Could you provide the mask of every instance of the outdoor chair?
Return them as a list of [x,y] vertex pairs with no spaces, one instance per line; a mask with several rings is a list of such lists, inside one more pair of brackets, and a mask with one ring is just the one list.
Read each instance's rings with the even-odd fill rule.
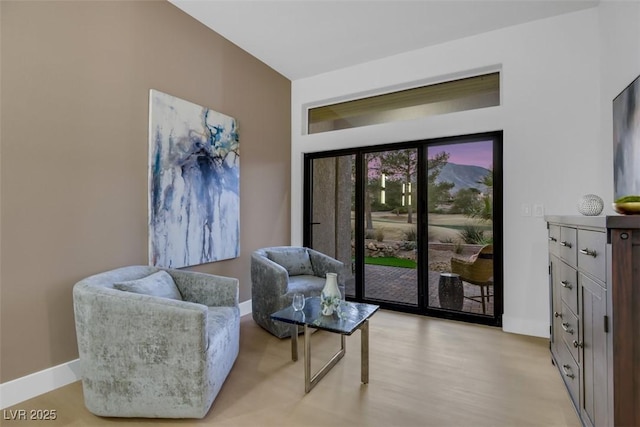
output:
[[459,275],[462,281],[480,287],[480,295],[465,296],[465,298],[481,302],[482,306],[483,314],[486,314],[486,303],[493,295],[488,288],[493,286],[493,245],[487,245],[483,247],[467,261],[454,258],[451,259],[451,272]]

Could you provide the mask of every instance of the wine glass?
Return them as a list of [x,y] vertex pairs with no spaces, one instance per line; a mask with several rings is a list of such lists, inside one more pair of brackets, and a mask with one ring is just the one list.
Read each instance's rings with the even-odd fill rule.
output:
[[302,311],[305,305],[305,298],[303,294],[301,293],[296,293],[293,295],[293,299],[292,303],[293,309],[297,312]]

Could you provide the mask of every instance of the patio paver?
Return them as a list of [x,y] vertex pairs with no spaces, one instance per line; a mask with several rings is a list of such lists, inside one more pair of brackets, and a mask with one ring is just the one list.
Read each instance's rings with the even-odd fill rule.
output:
[[[372,265],[366,264],[365,269],[365,299],[390,301],[408,304],[417,305],[417,269]],[[429,307],[440,307],[438,292],[438,284],[441,272],[429,271]],[[462,311],[477,314],[482,314],[482,307],[481,302],[465,298]],[[479,295],[479,287],[463,282],[465,296]],[[352,276],[346,283],[346,295],[355,296],[355,280]],[[487,315],[493,315],[493,297],[487,303]]]

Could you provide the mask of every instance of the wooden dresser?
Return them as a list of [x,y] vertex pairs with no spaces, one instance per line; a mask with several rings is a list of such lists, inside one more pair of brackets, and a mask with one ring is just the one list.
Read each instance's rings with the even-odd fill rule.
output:
[[563,379],[584,426],[640,426],[640,216],[547,216],[551,307],[551,348],[552,358]]

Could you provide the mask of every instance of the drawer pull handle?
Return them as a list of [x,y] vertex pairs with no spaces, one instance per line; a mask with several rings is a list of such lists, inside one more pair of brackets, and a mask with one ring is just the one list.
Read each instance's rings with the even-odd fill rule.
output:
[[555,237],[551,236],[549,236],[549,241],[553,242],[557,242],[557,239]]
[[562,318],[562,313],[556,312],[554,312],[554,317],[556,318],[560,317],[558,318]]
[[571,290],[572,288],[572,286],[568,281],[565,280],[561,281],[562,288],[563,287]]
[[566,241],[562,241],[561,243],[560,241],[560,245],[565,247],[570,248],[572,247],[572,244],[571,243]]
[[583,249],[581,249],[578,251],[582,254],[594,257],[594,259],[597,255],[597,252],[594,250],[590,250],[587,248]]
[[571,327],[570,329],[570,324],[567,322],[562,322],[561,325],[563,330],[568,333],[571,334],[575,333],[574,332],[574,331]]
[[562,367],[564,375],[572,379],[575,378],[575,375],[567,371],[571,369],[570,365],[564,364]]
[[572,343],[575,348],[583,348],[583,343],[579,343],[577,340],[573,340],[573,342]]

